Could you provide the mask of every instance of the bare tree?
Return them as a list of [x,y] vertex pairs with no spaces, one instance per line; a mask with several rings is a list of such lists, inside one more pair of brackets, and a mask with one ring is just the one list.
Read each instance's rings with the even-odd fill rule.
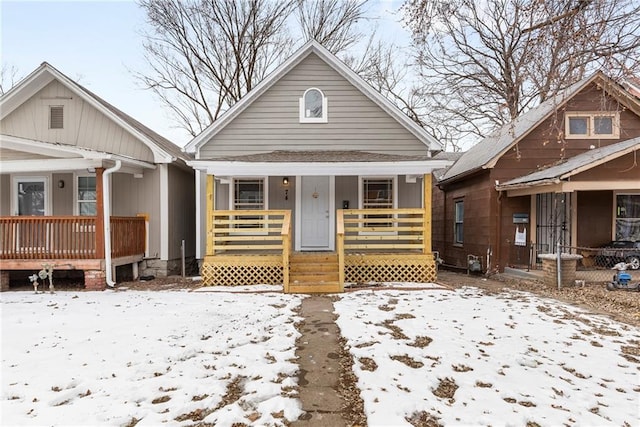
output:
[[[342,52],[355,44],[361,36],[357,22],[365,19],[366,1],[339,0],[141,0],[140,4],[146,13],[150,30],[145,36],[144,49],[151,72],[136,74],[143,86],[152,89],[172,112],[179,126],[195,136],[249,91],[288,56],[294,47],[311,38],[316,39],[334,53]],[[290,34],[296,32],[303,35],[295,43]]]
[[0,69],[0,95],[2,95],[11,89],[21,78],[20,78],[18,69],[15,66],[3,63]]
[[145,86],[152,89],[173,112],[180,126],[195,136],[211,123],[227,108],[235,103],[258,82],[263,79],[270,68],[288,54],[291,44],[286,29],[286,21],[295,6],[294,0],[142,0],[140,4],[146,12],[149,23],[153,31],[147,34],[144,46],[147,60],[153,72],[137,75]]
[[425,95],[432,96],[437,108],[431,111],[449,116],[449,122],[454,124],[449,133],[468,133],[481,136],[513,119],[596,69],[603,69],[611,75],[615,72],[632,73],[640,68],[640,4],[633,0],[488,0],[481,2],[470,0],[408,0],[403,7],[405,20],[412,32],[416,59],[427,88]]
[[320,43],[327,49],[335,54],[346,51],[361,40],[363,35],[358,26],[360,22],[367,19],[366,12],[366,5],[369,0],[360,1],[352,0],[297,0],[297,15],[301,31],[305,40],[314,39]]

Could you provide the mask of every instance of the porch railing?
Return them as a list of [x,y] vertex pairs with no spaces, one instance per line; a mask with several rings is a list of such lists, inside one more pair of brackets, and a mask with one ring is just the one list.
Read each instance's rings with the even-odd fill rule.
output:
[[[97,242],[96,235],[96,217],[72,216],[6,216],[0,218],[0,259],[97,259],[97,249],[105,242]],[[111,217],[111,221],[112,257],[120,257],[141,254],[145,252],[145,219],[141,217]]]
[[209,236],[208,255],[215,255],[223,253],[230,253],[234,254],[264,252],[286,252],[290,251],[291,227],[291,213],[287,210],[217,210],[212,213],[213,219],[212,229]]
[[283,283],[285,291],[288,287],[291,244],[291,212],[287,210],[217,210],[210,213],[207,240],[207,255],[201,269],[203,283],[207,285],[225,285],[267,283]]
[[361,251],[391,252],[404,251],[419,251],[423,253],[428,253],[432,249],[426,247],[429,241],[426,235],[428,229],[425,226],[424,209],[414,208],[407,208],[403,209],[360,209],[338,210],[337,219],[337,228],[338,248],[343,248],[344,252]]

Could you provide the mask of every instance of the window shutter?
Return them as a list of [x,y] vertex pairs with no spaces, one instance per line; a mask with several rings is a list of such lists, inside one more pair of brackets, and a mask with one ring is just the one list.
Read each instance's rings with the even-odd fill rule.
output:
[[50,129],[63,129],[64,116],[63,111],[63,106],[50,106]]

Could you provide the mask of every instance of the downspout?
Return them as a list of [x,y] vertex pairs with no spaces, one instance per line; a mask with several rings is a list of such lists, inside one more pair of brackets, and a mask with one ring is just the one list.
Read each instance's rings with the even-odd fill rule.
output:
[[116,284],[113,279],[111,247],[110,222],[110,214],[111,210],[110,203],[110,194],[109,175],[117,171],[121,168],[122,162],[119,160],[115,160],[115,165],[112,167],[105,170],[103,174],[103,190],[104,206],[103,210],[104,220],[104,235],[105,257],[106,283],[108,286],[113,288]]

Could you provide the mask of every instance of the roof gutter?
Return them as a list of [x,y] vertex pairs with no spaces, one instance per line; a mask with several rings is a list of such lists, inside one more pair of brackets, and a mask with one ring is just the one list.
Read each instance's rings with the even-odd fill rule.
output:
[[111,206],[110,205],[110,194],[109,175],[120,170],[122,164],[122,160],[115,160],[115,165],[112,167],[105,170],[103,174],[103,179],[102,183],[103,187],[104,203],[103,211],[104,219],[104,235],[105,257],[106,283],[108,286],[113,288],[116,284],[113,278],[111,248],[110,219]]

